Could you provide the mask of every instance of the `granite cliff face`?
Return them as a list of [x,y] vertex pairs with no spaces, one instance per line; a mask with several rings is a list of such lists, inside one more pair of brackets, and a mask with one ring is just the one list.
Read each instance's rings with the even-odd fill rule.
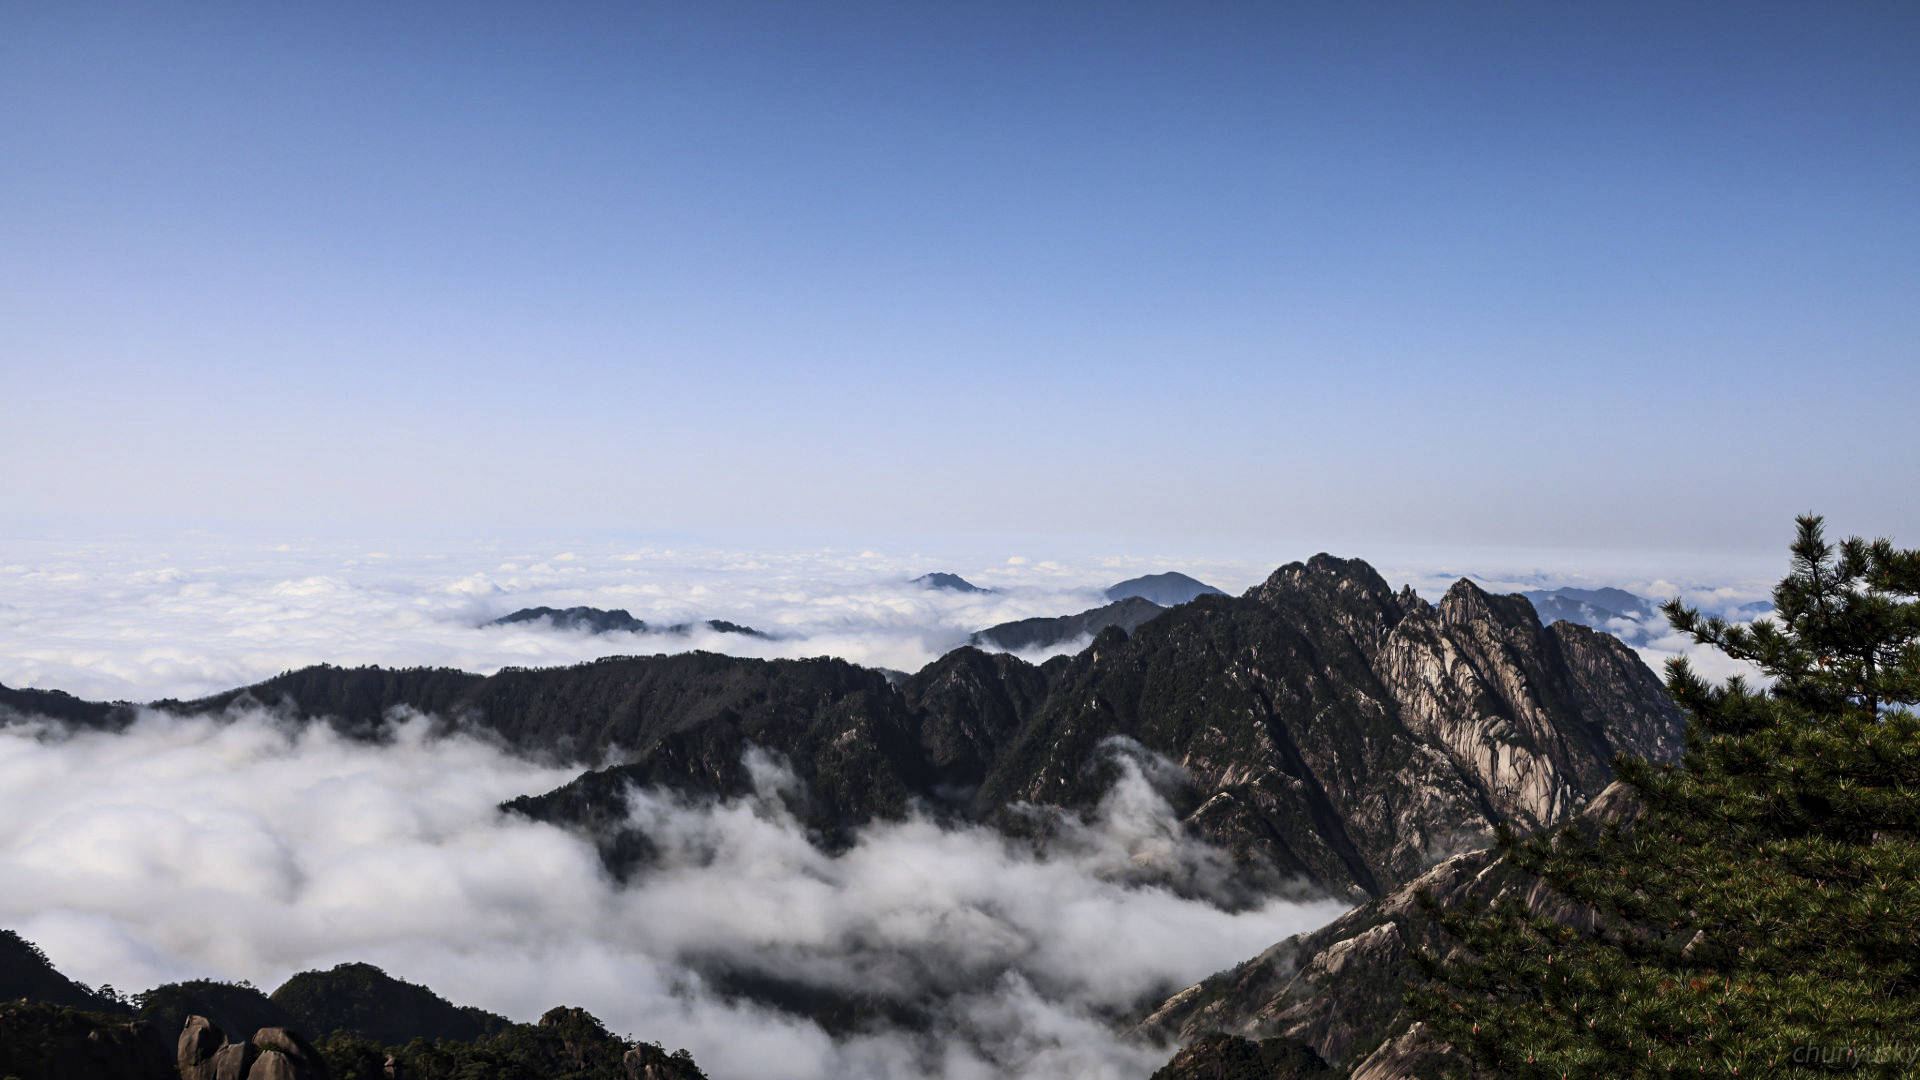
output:
[[1451,853],[1483,846],[1497,823],[1531,827],[1563,820],[1599,792],[1611,777],[1606,761],[1616,752],[1666,760],[1679,752],[1680,721],[1657,681],[1631,651],[1583,628],[1540,628],[1524,599],[1490,597],[1463,581],[1436,607],[1392,589],[1366,564],[1321,556],[1287,566],[1241,598],[1201,597],[1142,626],[1130,639],[1109,631],[1082,655],[1048,664],[1048,698],[1005,744],[971,806],[982,817],[1017,801],[1081,805],[1098,795],[1097,746],[1121,734],[1181,765],[1186,781],[1173,795],[1193,830],[1279,879],[1302,880],[1360,897],[1387,892]]
[[[1387,895],[1359,907],[1317,931],[1283,940],[1255,957],[1170,997],[1137,1024],[1135,1034],[1148,1040],[1177,1042],[1187,1047],[1177,1059],[1194,1076],[1209,1075],[1204,1069],[1246,1053],[1245,1042],[1273,1040],[1302,1044],[1349,1076],[1371,1080],[1428,1075],[1448,1051],[1406,1013],[1404,990],[1423,977],[1413,957],[1417,949],[1443,954],[1456,946],[1419,900],[1423,893],[1440,907],[1490,903],[1512,895],[1541,915],[1578,926],[1581,915],[1536,880],[1512,870],[1489,849],[1457,854]],[[1624,785],[1614,784],[1589,803],[1579,818],[1583,828],[1607,820],[1631,821],[1636,807]]]
[[750,750],[787,763],[802,784],[785,794],[798,817],[831,847],[864,822],[921,811],[1021,830],[1030,804],[1088,811],[1109,788],[1126,753],[1153,759],[1157,785],[1193,834],[1231,852],[1245,886],[1256,892],[1327,891],[1361,900],[1390,892],[1451,854],[1484,846],[1496,824],[1539,827],[1573,815],[1606,785],[1613,753],[1668,760],[1680,750],[1681,722],[1652,673],[1617,640],[1567,623],[1542,628],[1524,598],[1491,596],[1462,580],[1437,606],[1391,588],[1366,563],[1323,555],[1285,566],[1242,597],[1200,596],[1127,632],[1109,627],[1082,653],[1036,665],[963,647],[901,682],[838,660],[764,661],[703,654],[614,658],[571,668],[503,671],[489,678],[446,670],[308,669],[203,701],[163,706],[203,712],[253,700],[376,738],[397,706],[485,727],[525,752],[602,765],[552,793],[515,801],[516,811],[594,832],[614,870],[625,873],[646,862],[648,841],[625,826],[625,794],[633,784],[729,798],[754,790]]

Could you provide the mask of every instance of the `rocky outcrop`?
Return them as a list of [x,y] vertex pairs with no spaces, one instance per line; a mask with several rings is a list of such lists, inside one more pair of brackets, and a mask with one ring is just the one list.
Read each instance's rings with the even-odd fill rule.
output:
[[212,1060],[217,1051],[227,1042],[224,1033],[206,1017],[195,1015],[188,1018],[178,1038],[176,1061],[182,1080],[210,1080],[213,1075]]
[[1181,1049],[1167,1064],[1153,1074],[1151,1080],[1324,1080],[1336,1075],[1313,1050],[1296,1040],[1277,1037],[1257,1041],[1222,1033],[1213,1033],[1201,1037]]
[[[1590,914],[1572,908],[1537,881],[1515,871],[1488,849],[1452,856],[1389,895],[1359,907],[1320,930],[1284,940],[1251,959],[1184,990],[1161,1003],[1134,1028],[1141,1039],[1192,1045],[1227,1035],[1249,1040],[1284,1038],[1301,1041],[1332,1065],[1375,1080],[1427,1075],[1449,1051],[1406,1013],[1404,991],[1423,977],[1414,957],[1417,949],[1444,955],[1455,946],[1420,900],[1423,893],[1441,908],[1492,903],[1506,896],[1516,896],[1541,915],[1579,926]],[[1639,808],[1624,785],[1609,785],[1578,818],[1583,828],[1607,821],[1631,822]]]
[[251,1042],[227,1043],[215,1052],[211,1061],[211,1080],[247,1080],[259,1053],[258,1048]]
[[318,1051],[299,1033],[285,1027],[269,1027],[256,1032],[251,1041],[260,1054],[248,1072],[249,1080],[323,1080],[327,1075],[326,1066]]
[[643,1043],[626,1051],[622,1059],[622,1071],[627,1080],[705,1080],[704,1074],[695,1066],[690,1056],[684,1053],[669,1055],[658,1046]]
[[1140,1035],[1185,1044],[1215,1031],[1255,1039],[1282,1035],[1302,1041],[1334,1065],[1347,1066],[1376,1050],[1383,1041],[1405,1028],[1403,997],[1406,987],[1419,976],[1412,949],[1441,945],[1440,931],[1417,902],[1423,890],[1445,903],[1496,896],[1513,881],[1486,850],[1454,856],[1390,895],[1360,907],[1318,931],[1281,941],[1256,957],[1180,992],[1160,1005],[1137,1026]]
[[176,1061],[180,1080],[327,1080],[329,1070],[319,1052],[301,1035],[285,1027],[262,1027],[247,1042],[231,1042],[211,1020],[198,1015],[188,1017],[179,1036]]
[[1201,597],[1142,626],[1133,636],[1103,635],[1085,654],[1047,665],[1053,686],[1046,702],[1005,745],[974,803],[982,816],[1018,802],[1088,805],[1100,792],[1097,747],[1118,733],[1179,764],[1186,781],[1172,796],[1194,830],[1252,865],[1264,864],[1268,881],[1301,880],[1361,897],[1389,892],[1453,853],[1485,846],[1500,823],[1524,828],[1564,821],[1608,784],[1610,756],[1622,752],[1664,760],[1679,752],[1681,721],[1655,678],[1630,651],[1581,628],[1541,628],[1524,599],[1491,597],[1463,581],[1436,607],[1390,586],[1362,562],[1318,556],[1283,568],[1242,598]]

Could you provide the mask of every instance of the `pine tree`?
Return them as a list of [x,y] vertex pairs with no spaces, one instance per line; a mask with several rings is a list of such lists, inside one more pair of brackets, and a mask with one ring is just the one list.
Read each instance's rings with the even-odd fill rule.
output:
[[1545,882],[1564,901],[1555,920],[1513,898],[1475,912],[1435,911],[1460,946],[1450,958],[1424,957],[1432,982],[1409,995],[1416,1012],[1455,1049],[1458,1074],[1504,1077],[1803,1076],[1841,1068],[1856,1075],[1920,1076],[1920,719],[1905,707],[1920,699],[1920,551],[1895,549],[1889,541],[1826,543],[1819,517],[1800,518],[1790,575],[1773,591],[1777,617],[1743,628],[1670,602],[1664,610],[1675,627],[1759,669],[1766,681],[1708,685],[1681,659],[1668,664],[1668,690],[1690,718],[1687,754],[1676,767],[1619,759],[1617,773],[1638,798],[1638,816],[1502,842],[1507,862]]

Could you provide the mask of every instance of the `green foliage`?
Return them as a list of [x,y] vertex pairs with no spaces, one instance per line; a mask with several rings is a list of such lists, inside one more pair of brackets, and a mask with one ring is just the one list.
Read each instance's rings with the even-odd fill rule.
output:
[[[594,1016],[580,1009],[555,1008],[544,1015],[537,1024],[515,1024],[473,1041],[416,1039],[402,1047],[389,1047],[356,1035],[340,1033],[318,1044],[333,1080],[388,1080],[387,1063],[391,1058],[397,1076],[412,1080],[631,1080],[652,1065],[660,1080],[706,1080],[685,1050],[669,1054],[656,1044],[632,1042],[609,1033]],[[626,1067],[630,1057],[635,1067]]]
[[325,971],[309,971],[294,975],[269,997],[290,1018],[293,1027],[318,1035],[343,1032],[390,1044],[405,1043],[415,1038],[469,1040],[507,1026],[506,1019],[472,1007],[457,1007],[427,988],[397,979],[368,963],[347,963]]
[[60,1080],[83,1076],[117,1077],[123,1080],[164,1080],[175,1077],[169,1043],[149,1026],[130,1023],[123,1017],[83,1011],[49,1002],[13,1001],[0,1003],[0,1078],[11,1080]]
[[1902,707],[1920,698],[1920,552],[1896,550],[1888,541],[1826,543],[1818,517],[1800,519],[1791,573],[1774,592],[1779,619],[1743,628],[1704,618],[1675,602],[1665,608],[1673,625],[1761,669],[1769,683],[1709,685],[1678,659],[1668,666],[1668,691],[1691,718],[1687,757],[1675,768],[1622,759],[1615,765],[1642,805],[1638,818],[1503,842],[1508,862],[1537,876],[1570,905],[1553,920],[1513,898],[1478,912],[1438,911],[1462,950],[1451,959],[1424,958],[1434,982],[1410,995],[1415,1010],[1464,1056],[1461,1074],[1527,1077],[1752,1076],[1840,1066],[1865,1075],[1912,1076],[1920,1053],[1920,718]]
[[123,1013],[131,1011],[127,1002],[109,985],[95,989],[70,979],[58,972],[44,953],[34,944],[10,930],[0,929],[0,1000],[27,999],[104,1013]]
[[231,1040],[245,1042],[260,1028],[300,1026],[264,994],[248,983],[210,980],[192,980],[159,986],[133,997],[139,1016],[163,1031],[177,1035],[190,1015],[207,1017]]

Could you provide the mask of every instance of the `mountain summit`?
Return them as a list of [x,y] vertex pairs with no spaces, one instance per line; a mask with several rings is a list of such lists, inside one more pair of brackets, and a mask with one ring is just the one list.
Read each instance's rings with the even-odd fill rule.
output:
[[1226,595],[1223,591],[1179,572],[1166,572],[1130,579],[1111,586],[1104,593],[1109,602],[1137,597],[1165,607],[1181,604],[1205,595]]
[[987,593],[993,590],[974,585],[958,575],[946,572],[933,572],[911,579],[910,583],[926,588],[967,593]]

